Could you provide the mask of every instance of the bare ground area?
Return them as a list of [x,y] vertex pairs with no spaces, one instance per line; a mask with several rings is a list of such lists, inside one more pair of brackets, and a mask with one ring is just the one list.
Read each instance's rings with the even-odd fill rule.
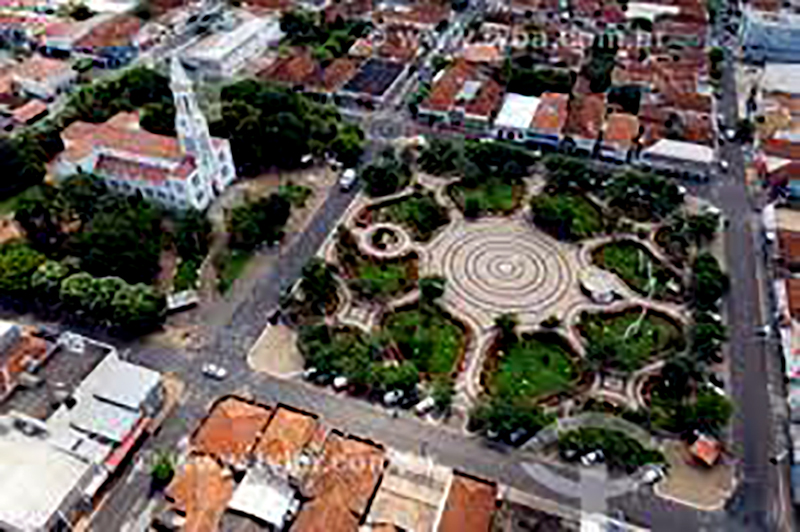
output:
[[278,376],[285,376],[302,370],[304,366],[304,360],[297,346],[297,333],[289,327],[280,324],[273,326],[267,326],[248,354],[248,363],[254,370],[268,373]]
[[722,508],[735,487],[734,468],[732,464],[722,462],[713,467],[709,467],[698,464],[690,454],[684,443],[672,441],[665,443],[663,450],[665,456],[670,467],[668,475],[656,486],[655,491],[657,495],[708,511],[716,510]]

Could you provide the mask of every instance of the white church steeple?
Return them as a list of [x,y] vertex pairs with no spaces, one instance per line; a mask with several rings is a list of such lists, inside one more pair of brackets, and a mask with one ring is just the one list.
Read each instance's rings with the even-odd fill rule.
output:
[[176,131],[182,151],[186,154],[193,156],[202,179],[208,183],[218,184],[219,180],[220,165],[211,143],[211,138],[206,120],[199,107],[192,83],[177,57],[172,57],[171,62],[171,88],[175,102],[176,114]]

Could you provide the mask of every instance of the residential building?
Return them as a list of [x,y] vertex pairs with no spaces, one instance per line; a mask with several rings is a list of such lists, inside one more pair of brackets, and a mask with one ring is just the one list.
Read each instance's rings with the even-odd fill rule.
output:
[[472,477],[458,472],[453,473],[444,507],[438,523],[437,532],[484,532],[490,529],[493,514],[496,509],[498,491],[496,484]]
[[252,18],[225,31],[216,32],[202,39],[182,53],[182,60],[188,68],[194,71],[201,77],[215,79],[227,78],[234,75],[242,69],[246,62],[260,55],[268,48],[272,46],[277,46],[282,37],[279,17]]
[[229,502],[233,496],[234,482],[232,472],[210,456],[198,455],[189,458],[185,464],[178,469],[174,478],[165,491],[165,496],[172,506],[184,519],[183,530],[188,531],[210,531],[217,530],[223,514]]
[[606,111],[605,94],[574,94],[569,103],[567,120],[563,132],[565,139],[569,138],[575,149],[586,154],[593,154],[604,122]]
[[268,407],[252,403],[233,397],[229,397],[216,402],[209,415],[198,428],[191,438],[191,444],[194,451],[200,454],[213,456],[234,467],[243,467],[248,461],[259,436],[269,423],[271,411]]
[[713,149],[707,146],[687,142],[664,139],[643,150],[640,155],[640,163],[646,168],[671,173],[704,179],[710,176],[715,157]]
[[[0,526],[3,530],[20,531],[50,531],[55,525],[69,528],[79,514],[91,510],[95,494],[116,470],[149,428],[150,421],[161,409],[163,402],[161,378],[157,372],[125,362],[112,350],[105,355],[56,410],[43,420],[16,411],[0,418],[0,450],[4,459],[0,463]],[[78,357],[84,354],[62,347],[52,357]],[[51,404],[54,398],[43,389],[38,392]]]
[[229,141],[211,137],[205,118],[200,109],[190,81],[178,59],[173,58],[171,86],[176,103],[176,122],[177,138],[153,134],[138,128],[138,115],[121,113],[101,125],[75,121],[61,133],[66,149],[56,160],[54,170],[57,176],[67,176],[83,172],[93,173],[103,179],[110,188],[124,194],[139,194],[166,207],[181,210],[189,209],[204,210],[217,194],[221,193],[236,177]]
[[502,101],[503,87],[476,65],[462,60],[457,60],[454,64],[438,73],[434,79],[430,94],[419,106],[418,113],[419,120],[426,121],[430,124],[441,123],[471,131],[483,131],[490,126]]
[[530,141],[545,147],[558,148],[563,137],[563,130],[566,125],[568,114],[569,95],[558,93],[543,93],[540,97],[540,101],[533,118],[528,135]]
[[45,100],[51,100],[57,95],[69,89],[77,79],[77,72],[72,69],[71,65],[67,62],[35,54],[14,67],[12,77],[15,84],[23,92],[33,97]]
[[359,105],[369,108],[379,107],[396,92],[408,73],[408,64],[377,58],[371,58],[361,64],[358,70],[342,87],[336,94],[340,103],[347,104]]
[[749,9],[744,12],[741,34],[743,57],[746,61],[759,62],[795,63],[800,62],[800,15],[787,13],[778,13],[762,12]]
[[531,126],[533,119],[541,101],[538,97],[510,93],[505,95],[502,106],[494,122],[495,135],[500,139],[506,139],[518,141],[523,141],[527,140],[527,134]]
[[600,148],[600,156],[604,158],[617,162],[624,162],[628,161],[629,156],[636,140],[640,134],[640,127],[638,118],[634,115],[621,112],[609,114],[605,121]]
[[52,351],[52,346],[48,346],[45,340],[37,336],[35,328],[29,327],[6,321],[0,319],[0,398],[4,398],[13,391],[22,381],[29,370],[33,370],[43,363]]
[[74,51],[91,56],[97,66],[115,68],[127,64],[137,56],[139,50],[137,39],[142,27],[141,19],[132,15],[119,15],[108,19],[93,27],[83,36],[74,42],[73,47]]

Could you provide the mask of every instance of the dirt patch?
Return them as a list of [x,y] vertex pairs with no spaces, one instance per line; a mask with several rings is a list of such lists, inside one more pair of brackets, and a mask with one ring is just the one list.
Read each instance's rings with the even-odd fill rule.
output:
[[248,354],[248,363],[254,370],[282,376],[300,371],[304,368],[304,360],[297,346],[297,333],[286,325],[279,324],[274,326],[267,326]]
[[663,452],[669,465],[669,473],[666,478],[656,485],[655,491],[657,495],[709,511],[721,509],[735,487],[734,469],[732,465],[722,462],[711,468],[697,463],[690,454],[685,444],[681,442],[670,441],[663,445]]

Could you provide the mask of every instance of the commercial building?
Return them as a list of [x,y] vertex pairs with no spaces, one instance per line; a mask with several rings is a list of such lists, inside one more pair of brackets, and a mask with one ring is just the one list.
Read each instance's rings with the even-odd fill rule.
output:
[[639,163],[647,168],[664,172],[703,179],[709,177],[715,159],[714,150],[707,146],[687,142],[664,139],[641,151]]
[[353,77],[348,80],[336,95],[341,102],[368,106],[380,106],[386,100],[389,95],[394,93],[399,84],[404,78],[407,71],[407,65],[394,61],[372,58],[363,63]]
[[66,148],[55,161],[54,173],[61,178],[78,173],[92,173],[103,179],[111,189],[124,194],[140,193],[143,197],[167,207],[181,210],[192,209],[202,210],[235,179],[236,175],[229,140],[211,137],[206,120],[200,109],[190,81],[179,61],[173,57],[172,66],[172,89],[176,104],[176,122],[177,138],[154,134],[138,128],[138,115],[122,113],[101,124],[74,122],[61,133]]
[[[147,429],[150,421],[161,408],[163,399],[160,374],[121,360],[115,352],[111,350],[52,414],[42,420],[14,410],[0,418],[0,529],[14,531],[45,531],[60,523],[70,524],[78,514],[92,510],[92,498],[129,453]],[[66,351],[57,353],[52,357],[80,355]],[[73,347],[82,343],[74,341],[77,337],[69,339]]]
[[230,77],[240,71],[246,62],[260,55],[268,48],[278,44],[283,35],[278,17],[266,17],[264,18],[252,18],[224,31],[214,33],[202,39],[185,51],[182,56],[182,60],[189,69],[196,72],[198,76],[206,78],[217,79]]

